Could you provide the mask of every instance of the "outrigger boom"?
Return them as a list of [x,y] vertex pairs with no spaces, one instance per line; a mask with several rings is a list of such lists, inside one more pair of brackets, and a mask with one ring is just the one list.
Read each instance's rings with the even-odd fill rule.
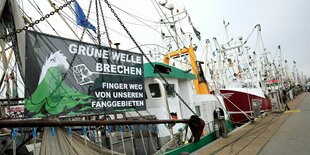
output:
[[0,120],[0,126],[3,127],[55,127],[76,126],[91,126],[112,125],[128,125],[149,124],[159,124],[180,123],[184,123],[188,124],[189,123],[189,119],[169,120],[92,120],[82,121],[62,120],[57,120],[37,119],[26,119],[28,120],[22,119],[6,119],[4,120]]

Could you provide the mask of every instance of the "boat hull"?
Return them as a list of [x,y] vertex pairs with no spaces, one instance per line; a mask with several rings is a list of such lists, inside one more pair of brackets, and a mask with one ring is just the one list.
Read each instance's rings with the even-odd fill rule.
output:
[[226,89],[224,90],[220,90],[220,92],[224,97],[224,103],[226,107],[228,112],[230,113],[231,119],[234,124],[242,124],[249,121],[249,118],[253,118],[254,117],[253,110],[253,102],[258,101],[260,104],[260,112],[267,111],[271,109],[272,108],[270,99],[265,97],[264,95],[257,93],[254,92],[256,91],[249,92],[238,90],[230,89]]

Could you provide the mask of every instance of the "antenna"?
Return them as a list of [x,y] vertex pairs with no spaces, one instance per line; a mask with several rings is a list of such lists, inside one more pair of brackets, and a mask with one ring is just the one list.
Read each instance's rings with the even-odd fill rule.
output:
[[163,7],[169,10],[170,10],[172,21],[173,22],[169,22],[168,18],[166,16],[166,20],[167,18],[169,25],[170,23],[170,27],[175,33],[175,41],[178,48],[179,50],[180,46],[179,48],[178,38],[177,36],[178,36],[177,32],[176,27],[175,28],[176,22],[174,17],[175,15],[173,13],[174,5],[171,3],[167,4],[167,1],[164,2],[162,1],[157,2]]
[[159,1],[158,4],[162,5],[160,6],[165,6],[167,4],[167,0],[163,1]]
[[174,9],[174,5],[170,3],[166,5],[166,8],[171,11]]
[[[227,27],[228,27],[230,23],[228,21],[227,25],[224,19],[223,22],[225,30],[228,43],[227,42],[228,46],[230,41],[229,40],[229,39]],[[232,41],[232,40],[231,39],[231,41]]]

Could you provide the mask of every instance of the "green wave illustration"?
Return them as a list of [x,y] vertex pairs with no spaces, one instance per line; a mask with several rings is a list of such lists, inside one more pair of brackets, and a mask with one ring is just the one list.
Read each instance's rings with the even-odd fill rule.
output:
[[[61,67],[52,67],[48,69],[48,70],[44,78],[30,97],[25,100],[25,107],[29,112],[36,113],[33,115],[39,116],[43,116],[47,111],[47,115],[57,115],[61,114],[64,115],[70,112],[70,110],[79,105],[83,105],[90,104],[92,96],[90,95],[84,94],[66,84],[62,79],[61,72]],[[86,107],[79,110],[79,111],[88,110],[89,108],[87,105]],[[43,112],[45,108],[46,112]]]

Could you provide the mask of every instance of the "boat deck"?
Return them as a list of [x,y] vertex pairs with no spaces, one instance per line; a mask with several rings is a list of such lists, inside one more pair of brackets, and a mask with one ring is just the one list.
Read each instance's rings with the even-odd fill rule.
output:
[[283,113],[270,113],[257,119],[256,119],[254,123],[249,123],[237,129],[230,133],[226,139],[219,139],[208,145],[191,154],[196,155],[210,155],[214,154],[221,155],[230,155],[234,154],[245,155],[259,154],[264,155],[275,154],[310,154],[310,149],[309,145],[310,141],[310,93],[303,93],[292,100],[288,104],[291,110],[287,111]]

